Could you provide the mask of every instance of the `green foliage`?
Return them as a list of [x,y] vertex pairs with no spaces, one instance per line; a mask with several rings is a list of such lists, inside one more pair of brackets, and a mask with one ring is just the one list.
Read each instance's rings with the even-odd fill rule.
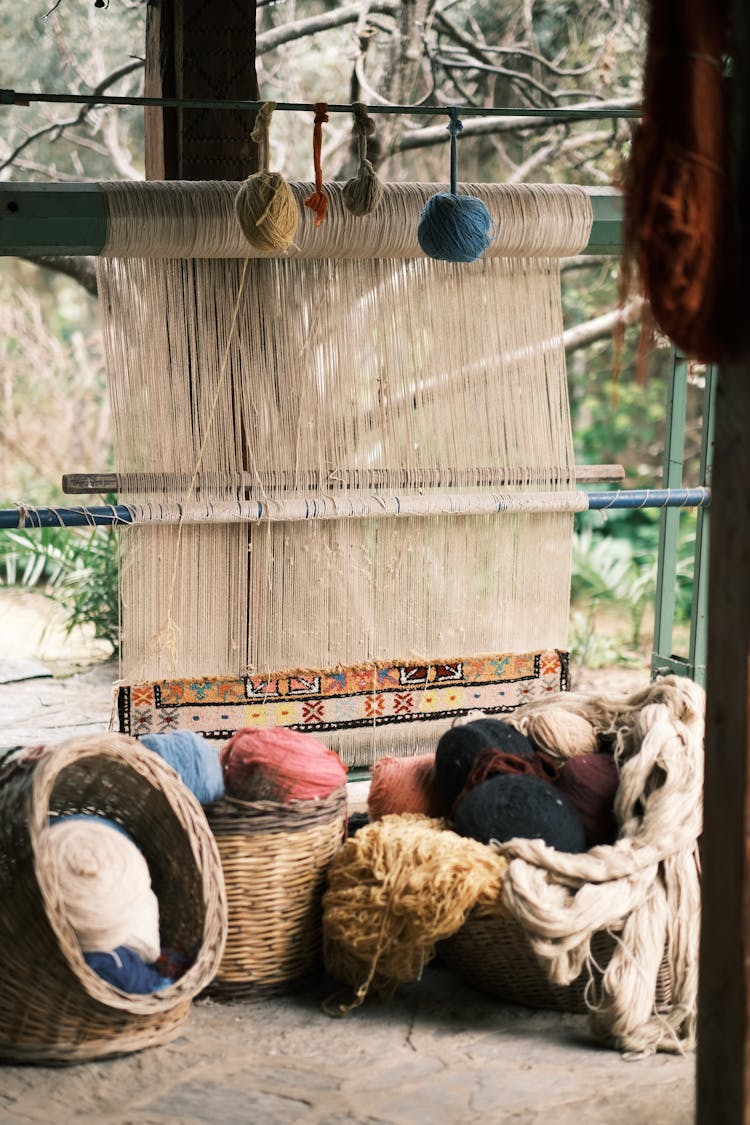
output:
[[68,634],[77,626],[88,624],[93,626],[95,638],[107,641],[115,654],[119,649],[118,550],[116,533],[110,528],[59,528],[24,529],[0,531],[0,583],[27,587],[43,587],[45,595],[61,606],[67,616],[66,627]]

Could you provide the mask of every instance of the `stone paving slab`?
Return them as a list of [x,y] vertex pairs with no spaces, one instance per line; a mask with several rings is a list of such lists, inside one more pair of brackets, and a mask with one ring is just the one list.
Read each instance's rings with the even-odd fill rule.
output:
[[338,1020],[321,1012],[322,986],[297,995],[249,1004],[196,1001],[179,1037],[172,1043],[123,1058],[66,1067],[0,1067],[0,1119],[8,1125],[74,1121],[86,1124],[151,1125],[251,1122],[260,1125],[494,1125],[499,1122],[530,1125],[686,1125],[694,1119],[694,1058],[662,1055],[631,1061],[592,1043],[584,1016],[536,1012],[502,1005],[464,985],[451,970],[431,965],[420,982],[404,987],[389,1002],[374,1001]]

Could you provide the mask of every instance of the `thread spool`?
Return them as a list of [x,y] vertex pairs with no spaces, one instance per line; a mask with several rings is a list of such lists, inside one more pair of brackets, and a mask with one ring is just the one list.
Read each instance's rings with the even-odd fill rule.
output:
[[457,194],[457,137],[463,128],[457,107],[451,107],[449,128],[451,149],[450,192],[438,192],[428,200],[420,216],[417,233],[419,245],[427,256],[440,260],[465,263],[474,261],[482,256],[491,243],[493,228],[492,219],[484,203],[476,197]]
[[279,251],[286,252],[292,244],[299,220],[297,203],[288,184],[280,173],[268,171],[270,119],[276,103],[266,102],[258,113],[251,137],[259,145],[261,170],[253,174],[242,184],[235,199],[235,213],[240,226],[249,243],[260,250],[270,252]]

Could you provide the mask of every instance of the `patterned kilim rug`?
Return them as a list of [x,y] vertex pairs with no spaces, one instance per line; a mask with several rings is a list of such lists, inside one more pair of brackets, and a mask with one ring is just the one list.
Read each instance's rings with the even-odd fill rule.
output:
[[314,734],[339,752],[347,765],[369,765],[381,754],[410,754],[434,747],[442,731],[474,710],[490,714],[509,713],[522,704],[554,692],[568,690],[568,654],[557,650],[523,654],[505,654],[433,663],[385,662],[310,671],[289,671],[268,675],[165,680],[118,686],[117,711],[120,731],[133,736],[182,729],[224,742],[241,728],[287,726]]

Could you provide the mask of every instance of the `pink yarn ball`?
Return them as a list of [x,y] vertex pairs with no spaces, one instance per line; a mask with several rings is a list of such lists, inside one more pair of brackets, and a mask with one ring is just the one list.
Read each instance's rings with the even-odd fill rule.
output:
[[338,755],[309,734],[282,727],[266,729],[245,728],[238,731],[222,748],[220,756],[227,796],[247,801],[265,800],[286,802],[326,797],[346,781],[346,768]]
[[404,758],[386,757],[378,759],[372,767],[367,806],[370,819],[374,821],[388,814],[415,813],[434,817],[446,815],[447,811],[435,785],[435,753]]

